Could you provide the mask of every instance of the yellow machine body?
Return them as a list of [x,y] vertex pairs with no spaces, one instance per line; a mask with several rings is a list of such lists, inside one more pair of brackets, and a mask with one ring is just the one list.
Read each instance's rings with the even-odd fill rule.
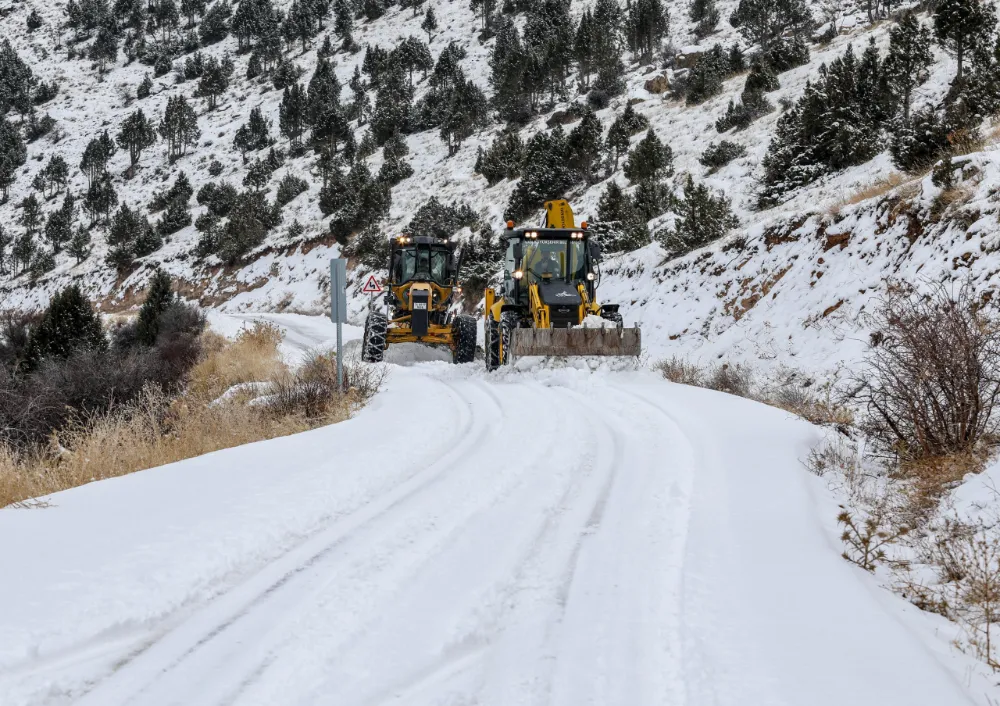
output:
[[[572,209],[564,199],[545,203],[546,223],[544,228],[508,229],[507,236],[509,247],[505,269],[505,283],[500,290],[490,288],[485,291],[485,309],[487,336],[487,364],[491,369],[518,356],[637,356],[641,354],[641,333],[639,328],[624,328],[617,306],[599,304],[596,297],[597,262],[601,259],[599,246],[588,237],[585,222],[577,227]],[[600,317],[615,323],[614,327],[583,328],[584,320],[591,316]],[[538,271],[545,263],[554,270],[543,274]]]

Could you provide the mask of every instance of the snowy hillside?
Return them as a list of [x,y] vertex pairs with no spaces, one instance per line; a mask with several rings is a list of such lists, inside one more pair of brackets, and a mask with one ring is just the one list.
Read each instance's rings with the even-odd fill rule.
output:
[[[722,92],[698,106],[645,89],[657,75],[675,83],[696,56],[716,44],[753,49],[728,21],[737,0],[718,0],[720,19],[716,32],[698,42],[686,0],[670,0],[666,55],[647,65],[625,51],[625,91],[596,113],[606,130],[630,103],[673,150],[676,189],[687,173],[730,199],[740,225],[725,239],[668,264],[658,243],[615,258],[605,268],[603,299],[622,302],[626,320],[643,324],[646,347],[654,356],[678,353],[708,358],[720,355],[827,369],[858,347],[843,342],[858,334],[857,316],[886,276],[916,271],[932,279],[952,270],[951,260],[990,238],[997,226],[986,215],[972,227],[976,237],[964,240],[944,222],[921,228],[945,232],[956,241],[950,250],[927,236],[902,245],[896,235],[901,225],[885,226],[886,208],[868,202],[838,210],[838,205],[881,180],[898,174],[886,152],[865,163],[822,178],[771,210],[756,210],[762,162],[784,105],[792,105],[820,69],[852,46],[859,55],[872,37],[884,52],[891,23],[869,24],[862,3],[811,3],[817,34],[825,30],[823,9],[840,7],[832,41],[810,45],[810,62],[780,74],[780,88],[767,96],[776,109],[742,131],[720,135],[713,126],[743,89],[745,73],[726,79]],[[230,85],[213,111],[195,94],[198,80],[176,83],[185,58],[175,60],[175,70],[153,80],[150,97],[135,100],[136,89],[153,68],[119,56],[102,77],[89,59],[66,59],[69,36],[63,3],[14,4],[0,21],[1,33],[42,81],[59,83],[59,95],[37,109],[55,119],[55,132],[27,145],[28,157],[0,210],[0,221],[9,233],[21,233],[19,205],[30,192],[33,178],[54,152],[63,155],[70,167],[70,191],[85,193],[88,181],[77,167],[88,143],[106,129],[113,135],[136,107],[158,122],[170,97],[186,95],[196,109],[201,135],[197,145],[170,163],[163,140],[144,151],[136,177],[125,179],[130,155],[120,149],[108,166],[120,202],[143,210],[184,171],[196,195],[203,185],[224,180],[240,188],[248,169],[232,141],[251,110],[260,107],[276,138],[282,92],[263,79],[245,80],[249,58],[233,35],[200,49],[206,58],[231,56],[236,65]],[[185,293],[206,305],[230,310],[285,310],[320,313],[326,304],[327,261],[340,253],[319,206],[320,180],[312,153],[287,160],[270,179],[269,197],[285,173],[305,177],[310,188],[285,206],[282,223],[235,265],[195,256],[199,234],[192,224],[168,236],[161,248],[140,259],[132,271],[120,276],[107,263],[107,227],[92,228],[93,252],[80,264],[64,252],[56,256],[54,271],[6,277],[0,286],[6,306],[38,308],[64,283],[77,280],[107,311],[131,307],[156,263],[186,282]],[[434,129],[405,136],[414,173],[393,188],[390,216],[378,225],[385,236],[399,231],[429,198],[467,203],[493,228],[498,230],[516,181],[505,180],[492,187],[474,170],[478,150],[488,148],[504,124],[494,122],[465,141],[454,156]],[[425,9],[432,6],[439,26],[428,45],[434,59],[453,41],[467,52],[461,63],[467,77],[491,97],[489,58],[496,39],[480,40],[481,19],[466,0],[438,0],[415,10],[393,5],[377,20],[356,19],[354,42],[391,49],[406,36],[428,37],[421,28]],[[936,45],[929,80],[914,93],[914,106],[941,100],[955,71],[955,61]],[[620,168],[611,178],[573,188],[568,195],[580,216],[595,220],[598,202],[610,180],[629,186]],[[744,145],[747,153],[712,174],[698,162],[707,147],[723,138]],[[305,71],[300,80],[307,83],[317,64],[317,52],[334,25],[332,17],[305,52],[295,43],[284,53]],[[352,54],[340,50],[332,56],[347,104],[351,77],[364,60],[365,50]],[[544,129],[553,111],[584,100],[571,77],[569,96],[519,129],[523,140]],[[992,173],[992,152],[972,158],[983,176]],[[787,222],[803,223],[793,237],[773,235]],[[650,232],[670,226],[675,217],[671,213],[650,222]],[[570,9],[575,22],[592,3],[573,1]],[[23,31],[32,11],[43,23],[33,33]],[[417,101],[429,88],[419,71],[415,80]],[[360,324],[366,299],[359,296],[351,308]],[[990,183],[986,177],[976,198],[990,201]],[[381,150],[367,159],[374,174],[382,164]],[[924,200],[933,197],[927,181],[917,184]],[[207,210],[190,198],[193,219]],[[47,213],[59,207],[59,197],[42,204]],[[832,251],[822,239],[843,234]],[[368,128],[352,123],[359,142]],[[214,161],[222,168],[216,177],[208,171]],[[288,0],[278,0],[274,7],[289,10]],[[289,233],[296,220],[304,231]],[[275,147],[289,147],[282,137]]]

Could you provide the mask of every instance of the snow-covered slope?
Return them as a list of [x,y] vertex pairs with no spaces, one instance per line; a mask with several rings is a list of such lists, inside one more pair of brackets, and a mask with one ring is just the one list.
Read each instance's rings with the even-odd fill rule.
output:
[[959,629],[877,588],[872,577],[839,558],[833,501],[799,461],[818,437],[817,430],[774,409],[713,392],[671,385],[649,373],[517,372],[490,379],[475,366],[425,365],[393,368],[388,389],[354,420],[312,432],[240,448],[56,494],[43,511],[0,510],[0,547],[14,579],[0,583],[0,702],[7,706],[35,704],[285,704],[476,704],[645,706],[651,704],[925,706],[983,704],[997,696],[974,663],[947,644]]
[[[689,172],[731,198],[742,225],[727,240],[746,244],[752,260],[721,243],[666,268],[659,266],[664,253],[655,245],[610,263],[603,299],[623,301],[626,318],[644,325],[648,350],[655,356],[677,353],[706,357],[722,354],[799,364],[805,354],[807,367],[831,367],[829,356],[850,357],[839,341],[857,334],[856,313],[876,290],[885,264],[851,259],[858,242],[890,250],[896,243],[876,244],[875,210],[865,203],[839,227],[853,228],[850,248],[818,258],[811,241],[769,247],[763,233],[775,223],[823,213],[893,170],[886,155],[806,188],[781,207],[763,213],[752,210],[760,164],[780,112],[766,116],[745,131],[725,136],[746,146],[749,154],[709,176],[697,161],[710,142],[721,139],[712,125],[743,87],[743,76],[728,80],[723,94],[696,108],[644,90],[649,77],[671,71],[631,64],[626,75],[628,91],[598,115],[607,127],[629,100],[673,148],[678,174]],[[287,310],[317,313],[325,306],[328,258],[339,254],[317,205],[318,189],[309,158],[290,160],[274,177],[271,188],[285,172],[307,176],[311,189],[286,207],[284,224],[275,230],[249,263],[233,268],[197,262],[191,252],[198,237],[192,226],[176,234],[136,272],[121,282],[104,263],[103,235],[97,233],[95,253],[80,266],[60,255],[56,270],[32,287],[26,275],[0,285],[7,306],[41,307],[55,289],[70,280],[80,281],[107,309],[129,307],[156,262],[187,282],[184,290],[207,305],[231,310]],[[151,98],[128,102],[122,93],[136,88],[148,67],[120,62],[101,81],[86,60],[67,61],[58,44],[62,5],[24,3],[0,19],[0,27],[42,80],[60,82],[60,95],[44,108],[57,120],[62,138],[56,146],[46,138],[29,145],[29,159],[0,214],[0,221],[15,229],[16,208],[42,161],[54,148],[65,155],[73,170],[72,187],[79,192],[86,182],[75,167],[88,140],[107,127],[113,131],[137,105],[152,117],[160,115],[169,95],[193,95],[195,81],[176,85],[172,74],[156,80]],[[252,107],[259,106],[276,125],[281,94],[269,85],[244,80],[247,55],[236,55],[234,37],[203,50],[207,57],[235,53],[235,80],[216,111],[206,111],[203,99],[196,99],[202,136],[200,147],[169,165],[162,143],[147,151],[138,177],[124,181],[128,155],[116,154],[111,166],[122,201],[143,206],[183,169],[196,189],[211,180],[207,167],[215,158],[225,165],[221,178],[238,185],[246,170],[231,141]],[[396,232],[426,199],[465,200],[497,228],[514,184],[505,181],[491,188],[473,169],[477,149],[488,145],[501,126],[497,124],[468,140],[452,158],[435,131],[408,136],[413,176],[395,187],[386,233]],[[466,49],[465,72],[489,93],[488,57],[493,41],[479,42],[478,20],[466,0],[440,0],[434,3],[440,26],[430,45],[435,56],[453,39]],[[888,24],[866,27],[861,9],[849,10],[840,23],[842,33],[827,46],[813,46],[811,63],[780,76],[782,89],[768,96],[773,103],[797,98],[820,64],[839,56],[852,42],[858,50],[872,36],[881,47],[886,45]],[[423,35],[411,10],[393,7],[379,20],[357,24],[355,40],[389,48],[402,36]],[[941,97],[954,71],[953,61],[937,49],[931,78],[915,95],[917,105]],[[679,48],[695,44],[685,0],[667,0],[671,15],[670,43]],[[720,0],[721,29],[693,49],[735,42],[740,37],[726,20],[737,1]],[[938,273],[948,269],[942,254],[918,240],[908,257]],[[592,217],[606,181],[572,196],[579,215]],[[336,54],[337,73],[345,84],[364,55]],[[322,35],[309,52],[290,56],[311,76]],[[21,30],[31,8],[38,9],[46,24],[32,36]],[[824,312],[842,301],[838,311],[849,326],[834,333]],[[305,234],[293,242],[286,229],[295,218],[305,226]],[[768,290],[754,310],[732,303]],[[366,300],[358,295],[351,310],[360,325]],[[522,130],[525,137],[545,127],[545,115]],[[824,281],[810,287],[815,268],[823,267]],[[571,6],[576,16],[590,3],[576,0]],[[376,170],[382,157],[378,154],[369,160]],[[426,81],[418,83],[418,97],[426,88]],[[996,229],[983,222],[984,235]],[[792,263],[793,270],[776,279]]]

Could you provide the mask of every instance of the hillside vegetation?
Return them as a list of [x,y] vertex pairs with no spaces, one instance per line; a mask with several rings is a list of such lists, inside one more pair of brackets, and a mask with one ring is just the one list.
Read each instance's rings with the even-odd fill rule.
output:
[[[71,280],[106,311],[134,307],[157,265],[182,282],[181,293],[207,306],[320,312],[325,306],[328,258],[345,253],[355,265],[354,278],[382,266],[386,238],[402,230],[463,239],[469,309],[497,268],[499,229],[506,218],[534,221],[545,198],[566,197],[601,233],[608,253],[603,292],[644,328],[650,350],[708,357],[718,353],[826,368],[885,276],[911,269],[934,281],[960,264],[980,277],[977,287],[992,287],[984,244],[993,232],[990,121],[998,108],[996,18],[991,4],[968,0],[920,3],[783,0],[645,0],[641,2],[544,0],[401,2],[347,0],[75,1],[65,4],[18,3],[5,14],[0,76],[1,288],[8,308],[38,309]],[[360,318],[367,298],[356,297],[351,312]],[[929,168],[951,155],[932,180]]]

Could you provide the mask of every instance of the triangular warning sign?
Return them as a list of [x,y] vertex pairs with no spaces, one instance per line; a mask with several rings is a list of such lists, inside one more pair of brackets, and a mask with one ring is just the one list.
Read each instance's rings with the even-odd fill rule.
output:
[[365,284],[362,290],[363,293],[372,294],[379,294],[383,291],[381,286],[375,276],[376,275],[370,275]]

